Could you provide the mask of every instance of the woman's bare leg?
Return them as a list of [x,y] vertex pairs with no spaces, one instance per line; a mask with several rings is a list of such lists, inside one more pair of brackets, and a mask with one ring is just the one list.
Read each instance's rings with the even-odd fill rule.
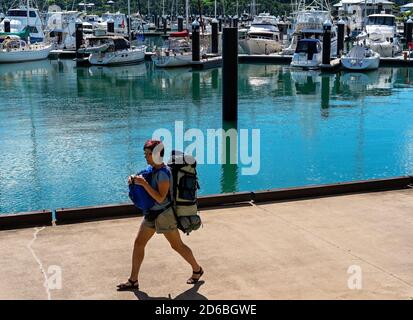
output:
[[147,242],[151,239],[155,232],[155,229],[150,228],[141,223],[139,231],[135,240],[132,258],[132,267],[130,279],[133,281],[138,280],[139,271],[144,257],[144,253]]
[[201,268],[199,264],[197,262],[190,248],[182,242],[180,235],[178,230],[174,230],[166,233],[164,233],[165,238],[168,240],[172,248],[180,254],[191,266],[194,272],[198,272]]

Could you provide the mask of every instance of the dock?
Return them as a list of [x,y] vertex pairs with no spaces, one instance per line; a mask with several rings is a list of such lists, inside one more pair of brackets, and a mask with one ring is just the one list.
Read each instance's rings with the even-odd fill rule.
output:
[[380,58],[380,63],[379,67],[386,67],[390,66],[403,67],[413,67],[413,58],[408,58],[407,56],[406,60],[403,56],[398,56],[400,57],[392,57],[384,58]]
[[321,64],[320,67],[321,71],[324,72],[335,72],[339,70],[341,66],[341,62],[340,58],[335,58],[330,61],[330,64]]
[[284,64],[290,64],[292,60],[292,55],[271,54],[265,55],[257,55],[239,54],[238,57],[240,63],[263,63]]
[[76,57],[76,51],[74,50],[51,50],[49,54],[49,59],[72,59]]
[[147,61],[151,61],[152,56],[156,53],[154,52],[145,52],[145,60]]
[[162,31],[155,31],[151,32],[144,32],[143,34],[146,38],[146,36],[151,37],[158,37],[164,35],[164,32]]
[[[182,234],[183,241],[189,245],[206,273],[195,286],[186,285],[191,269],[177,253],[173,252],[163,235],[156,235],[150,240],[140,274],[140,290],[133,292],[116,292],[116,284],[128,280],[133,243],[142,217],[137,215],[132,217],[12,230],[0,231],[0,259],[2,268],[0,282],[0,299],[177,299],[230,299],[235,300],[274,299],[413,299],[413,270],[411,266],[413,247],[411,232],[413,225],[413,188],[397,190],[338,195],[328,197],[272,202],[245,202],[237,205],[219,206],[201,209],[203,227],[187,236]],[[62,284],[60,289],[47,290],[43,285],[46,277],[51,275],[47,270],[61,270]]]
[[207,55],[199,61],[192,61],[191,65],[193,69],[198,70],[203,70],[220,67],[222,66],[222,56],[211,55]]

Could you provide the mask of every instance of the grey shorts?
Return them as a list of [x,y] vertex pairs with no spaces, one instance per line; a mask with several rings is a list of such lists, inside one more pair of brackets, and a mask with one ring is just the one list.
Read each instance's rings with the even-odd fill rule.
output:
[[153,221],[149,221],[145,219],[142,222],[143,225],[150,228],[155,229],[158,234],[164,233],[178,229],[177,228],[177,222],[172,208],[169,208],[162,213]]

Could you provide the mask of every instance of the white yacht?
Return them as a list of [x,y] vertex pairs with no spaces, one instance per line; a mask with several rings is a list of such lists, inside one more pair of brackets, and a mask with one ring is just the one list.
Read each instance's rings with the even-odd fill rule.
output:
[[47,23],[46,28],[46,32],[49,36],[50,41],[55,44],[55,49],[64,50],[74,50],[76,46],[75,43],[76,20],[79,16],[81,12],[75,11],[62,11],[58,12],[49,12],[46,17]]
[[281,51],[282,47],[282,44],[280,40],[280,33],[278,27],[278,19],[274,16],[272,16],[266,13],[262,13],[255,17],[246,35],[245,39],[240,39],[239,44],[245,53],[250,54],[269,54]]
[[95,29],[92,23],[88,22],[82,22],[82,26],[84,36],[93,35],[95,31]]
[[145,20],[139,12],[135,14],[132,14],[131,17],[131,30],[135,31],[136,32],[147,32],[148,30],[148,22],[146,21]]
[[89,23],[94,27],[98,26],[97,25],[101,20],[101,19],[98,15],[92,14],[87,14],[82,17],[83,22]]
[[[86,36],[93,35],[95,30],[99,28],[99,23],[101,22],[101,18],[97,15],[93,14],[86,14],[88,15],[83,15],[81,18],[82,22],[83,34]],[[106,27],[103,26],[103,23],[100,28],[104,31]]]
[[46,59],[52,49],[52,45],[50,44],[39,43],[29,44],[17,36],[7,36],[4,40],[0,45],[0,63],[7,63],[22,62],[39,60]]
[[27,26],[29,29],[29,37],[30,43],[40,42],[44,41],[43,24],[38,10],[27,5],[16,8],[9,9],[6,14],[5,18],[0,24],[0,32],[5,32],[4,27],[4,20],[10,21],[10,33],[21,33]]
[[121,36],[105,35],[103,36],[93,36],[86,38],[87,42],[85,47],[79,49],[79,53],[90,54],[88,59],[91,65],[118,65],[138,63],[144,61],[145,57],[146,45],[135,46],[131,46],[129,41]]
[[161,48],[155,51],[155,53],[152,57],[152,60],[155,66],[164,68],[169,67],[177,67],[188,66],[192,64],[192,49],[188,31],[184,31],[182,32],[178,32],[172,33],[167,41],[165,41],[165,45]]
[[397,32],[395,15],[385,14],[373,14],[369,15],[365,26],[365,30],[361,33],[356,38],[358,42],[363,41],[367,47],[380,54],[381,57],[392,57],[396,56],[400,54],[402,50]]
[[102,15],[102,17],[99,23],[96,24],[96,27],[103,30],[107,30],[107,22],[111,19],[114,23],[114,30],[116,34],[123,35],[128,35],[127,23],[127,19],[125,14],[119,12],[113,13],[107,12]]
[[[294,30],[291,36],[291,41],[289,46],[282,51],[283,54],[292,55],[296,50],[297,45],[299,40],[308,38],[317,39],[322,43],[324,31],[323,26],[326,21],[331,22],[331,15],[329,10],[324,10],[322,6],[321,9],[316,9],[313,7],[302,7],[299,11],[295,12],[295,16],[293,30]],[[331,57],[335,57],[337,53],[337,37],[336,26],[333,25],[331,31]]]
[[302,39],[298,41],[292,60],[291,65],[293,67],[297,67],[310,70],[314,70],[319,68],[322,62],[322,45],[320,39]]

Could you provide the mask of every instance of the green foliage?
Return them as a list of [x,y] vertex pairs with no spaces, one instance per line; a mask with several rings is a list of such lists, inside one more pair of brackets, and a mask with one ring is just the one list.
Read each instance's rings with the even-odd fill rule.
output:
[[411,11],[408,11],[401,13],[400,18],[400,20],[404,21],[405,19],[409,19],[413,14],[413,10],[409,10]]
[[[92,9],[88,8],[87,12],[100,13],[107,11],[119,11],[127,13],[127,0],[112,0],[116,3],[112,6],[107,4],[107,0],[36,0],[35,2],[40,10],[47,10],[48,6],[55,4],[59,6],[64,10],[84,10],[77,4],[83,2],[96,4]],[[279,15],[290,12],[291,8],[290,4],[292,0],[280,0],[276,1],[270,0],[256,0],[257,6],[257,12],[269,12],[273,14]],[[201,4],[202,14],[213,15],[214,11],[214,0],[190,0],[190,12],[194,14],[199,14],[199,4]],[[222,14],[224,8],[226,14],[234,16],[237,12],[237,0],[217,0],[217,13]],[[140,13],[147,14],[148,0],[131,0],[131,12],[136,13],[140,7]],[[162,15],[162,0],[149,0],[151,14],[156,13]],[[238,0],[238,13],[250,12],[251,0]],[[176,0],[164,0],[165,4],[165,14],[170,14],[172,7],[174,15],[176,10]],[[17,4],[16,0],[1,0],[4,13],[13,3]],[[178,14],[185,15],[185,0],[178,0]]]

